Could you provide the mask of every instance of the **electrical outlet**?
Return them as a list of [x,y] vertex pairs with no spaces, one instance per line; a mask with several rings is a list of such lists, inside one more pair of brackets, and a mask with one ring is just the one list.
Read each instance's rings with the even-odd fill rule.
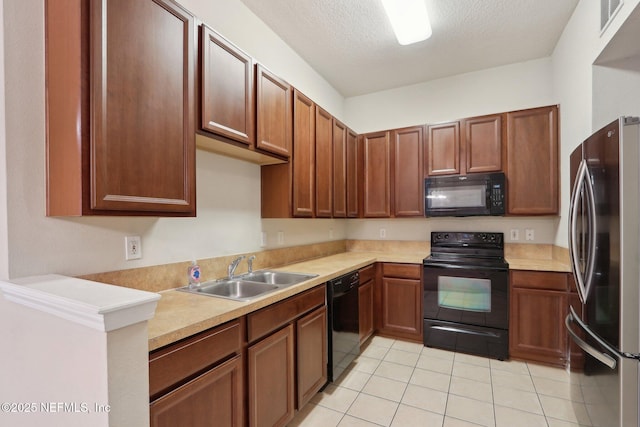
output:
[[284,243],[284,232],[282,231],[278,231],[277,235],[278,245],[283,245]]
[[510,240],[513,241],[518,241],[519,239],[519,230],[517,229],[511,229],[510,232]]
[[525,240],[529,241],[533,241],[535,238],[534,229],[525,229]]
[[140,236],[125,236],[125,260],[133,260],[142,258],[142,253],[141,240]]
[[334,238],[334,231],[331,227],[329,230],[329,238],[332,239]]
[[379,231],[379,235],[381,239],[385,239],[386,237],[386,229],[384,228],[380,228]]
[[267,246],[267,233],[265,232],[261,232],[260,241],[260,246],[263,247]]

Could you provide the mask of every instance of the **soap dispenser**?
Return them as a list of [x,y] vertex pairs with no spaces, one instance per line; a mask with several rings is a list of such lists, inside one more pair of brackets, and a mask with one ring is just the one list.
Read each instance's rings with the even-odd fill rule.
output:
[[194,259],[188,269],[188,279],[189,287],[191,288],[198,287],[200,284],[200,267],[196,262]]

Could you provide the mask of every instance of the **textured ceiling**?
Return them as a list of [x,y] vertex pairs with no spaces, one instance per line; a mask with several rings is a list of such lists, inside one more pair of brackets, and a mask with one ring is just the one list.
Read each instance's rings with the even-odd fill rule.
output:
[[512,63],[549,56],[579,0],[425,0],[430,17],[434,35],[428,40],[409,46],[399,46],[379,0],[240,0],[249,8],[344,96],[349,97]]

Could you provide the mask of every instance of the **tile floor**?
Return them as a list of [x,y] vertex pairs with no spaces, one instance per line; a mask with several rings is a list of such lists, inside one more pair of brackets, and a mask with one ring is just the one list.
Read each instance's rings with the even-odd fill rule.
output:
[[335,384],[330,384],[299,412],[289,426],[322,427],[338,426],[465,427],[489,426],[496,427],[574,427],[591,425],[583,403],[577,402],[576,409],[570,400],[570,385],[568,375],[564,370],[517,361],[501,361],[424,347],[418,344],[374,336],[350,369]]

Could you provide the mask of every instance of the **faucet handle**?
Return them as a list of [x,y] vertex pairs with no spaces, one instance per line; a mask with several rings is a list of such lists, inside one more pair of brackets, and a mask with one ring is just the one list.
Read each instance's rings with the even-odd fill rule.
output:
[[253,264],[252,266],[254,259],[255,261],[256,256],[254,254],[247,259],[248,267],[248,273],[252,273],[253,269]]
[[237,266],[238,266],[242,259],[246,258],[246,256],[242,255],[233,260],[228,267],[228,275],[229,279],[233,279]]

